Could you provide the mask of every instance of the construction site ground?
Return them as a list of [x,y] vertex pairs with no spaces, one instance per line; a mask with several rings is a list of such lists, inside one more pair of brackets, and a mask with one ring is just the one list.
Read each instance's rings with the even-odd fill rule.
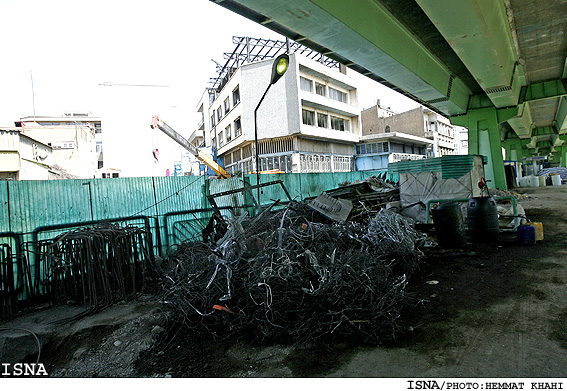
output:
[[[364,346],[339,342],[321,346],[255,346],[237,338],[217,339],[206,333],[198,333],[176,322],[166,308],[150,294],[135,301],[117,304],[97,314],[60,325],[52,323],[76,314],[84,309],[69,305],[44,308],[0,323],[0,363],[36,362],[37,354],[51,377],[178,377],[182,378],[211,377],[328,377],[433,378],[444,377],[567,378],[567,213],[567,186],[538,187],[514,190],[530,197],[518,200],[531,220],[543,222],[544,240],[530,246],[519,244],[515,233],[503,233],[496,244],[470,244],[462,250],[429,249],[421,270],[409,281],[408,290],[422,300],[421,304],[407,309],[403,316],[403,329],[388,346]],[[40,353],[32,334],[21,329],[33,331],[42,343]]]

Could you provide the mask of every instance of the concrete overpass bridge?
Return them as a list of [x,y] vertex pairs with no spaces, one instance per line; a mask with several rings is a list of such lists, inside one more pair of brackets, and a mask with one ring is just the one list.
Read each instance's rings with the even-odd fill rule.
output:
[[210,0],[317,51],[371,78],[450,118],[451,123],[469,128],[469,153],[488,156],[487,175],[495,188],[507,189],[501,148],[505,147],[510,160],[520,160],[525,157],[545,156],[565,167],[567,155],[567,0],[262,0]]

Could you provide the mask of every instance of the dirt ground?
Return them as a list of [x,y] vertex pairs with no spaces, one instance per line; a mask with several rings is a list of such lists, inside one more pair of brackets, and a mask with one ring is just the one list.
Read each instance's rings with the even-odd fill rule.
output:
[[519,245],[515,233],[500,234],[498,242],[491,244],[470,244],[462,250],[428,249],[421,271],[411,279],[407,289],[421,301],[419,305],[407,309],[403,316],[404,330],[387,346],[361,346],[338,342],[324,346],[253,346],[234,338],[219,340],[207,334],[198,334],[175,321],[164,307],[150,296],[136,301],[116,305],[100,313],[75,322],[58,325],[53,321],[77,314],[78,309],[71,307],[49,308],[0,323],[0,329],[11,329],[0,332],[0,362],[36,362],[38,353],[37,346],[29,331],[33,331],[41,341],[40,359],[51,377],[179,377],[186,378],[209,377],[412,377],[504,377],[508,378],[567,377],[567,216],[564,209],[567,204],[567,186],[515,189],[526,196],[519,200],[530,220],[543,222],[545,239],[532,246]]

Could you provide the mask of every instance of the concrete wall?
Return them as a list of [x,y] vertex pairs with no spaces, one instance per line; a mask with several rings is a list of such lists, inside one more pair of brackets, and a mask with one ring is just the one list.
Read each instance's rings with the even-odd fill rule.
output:
[[[276,84],[272,85],[257,112],[258,124],[257,122],[258,139],[277,137],[281,137],[292,134],[298,130],[297,113],[298,112],[297,93],[295,86],[295,62],[292,55],[287,73]],[[242,75],[240,89],[243,106],[242,110],[243,141],[250,141],[255,139],[254,130],[254,110],[269,85],[273,60],[271,59],[255,63],[247,64],[241,67]]]
[[[96,152],[96,145],[94,129],[88,126],[74,125],[66,126],[38,126],[34,127],[26,126],[23,131],[25,135],[38,140],[45,144],[51,145],[53,149],[53,165],[57,165],[61,167],[70,174],[85,178],[93,177],[97,168],[98,155]],[[63,146],[73,142],[73,148],[68,148]]]
[[424,115],[423,108],[418,108],[389,117],[378,117],[377,105],[363,111],[361,115],[362,121],[362,136],[380,133],[386,133],[386,126],[390,127],[390,133],[397,132],[409,134],[420,137],[424,137],[426,128],[425,127]]
[[49,168],[53,163],[54,160],[52,152],[52,148],[27,136],[16,130],[0,130],[0,171],[0,178],[6,179],[25,180],[45,180],[49,179]]

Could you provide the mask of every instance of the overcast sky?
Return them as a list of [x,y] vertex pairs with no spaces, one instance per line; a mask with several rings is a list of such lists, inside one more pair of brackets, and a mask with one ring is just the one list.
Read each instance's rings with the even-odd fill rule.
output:
[[[56,0],[0,0],[0,51],[2,59],[0,63],[0,126],[10,126],[21,117],[34,114],[34,100],[36,115],[57,116],[69,111],[86,112],[99,116],[113,89],[121,88],[120,96],[131,94],[136,97],[143,88],[145,94],[156,93],[169,96],[169,104],[179,113],[186,131],[192,131],[197,123],[196,106],[210,77],[215,76],[215,66],[212,59],[223,63],[223,53],[232,51],[234,47],[231,39],[232,35],[283,39],[270,30],[206,0],[123,1],[119,0],[76,1]],[[360,108],[370,107],[379,98],[383,104],[401,112],[417,105],[396,93],[366,78],[361,77],[364,82],[359,91]],[[106,82],[125,84],[164,85],[170,87],[107,87],[99,85]],[[126,99],[121,102],[126,108],[130,101]]]

